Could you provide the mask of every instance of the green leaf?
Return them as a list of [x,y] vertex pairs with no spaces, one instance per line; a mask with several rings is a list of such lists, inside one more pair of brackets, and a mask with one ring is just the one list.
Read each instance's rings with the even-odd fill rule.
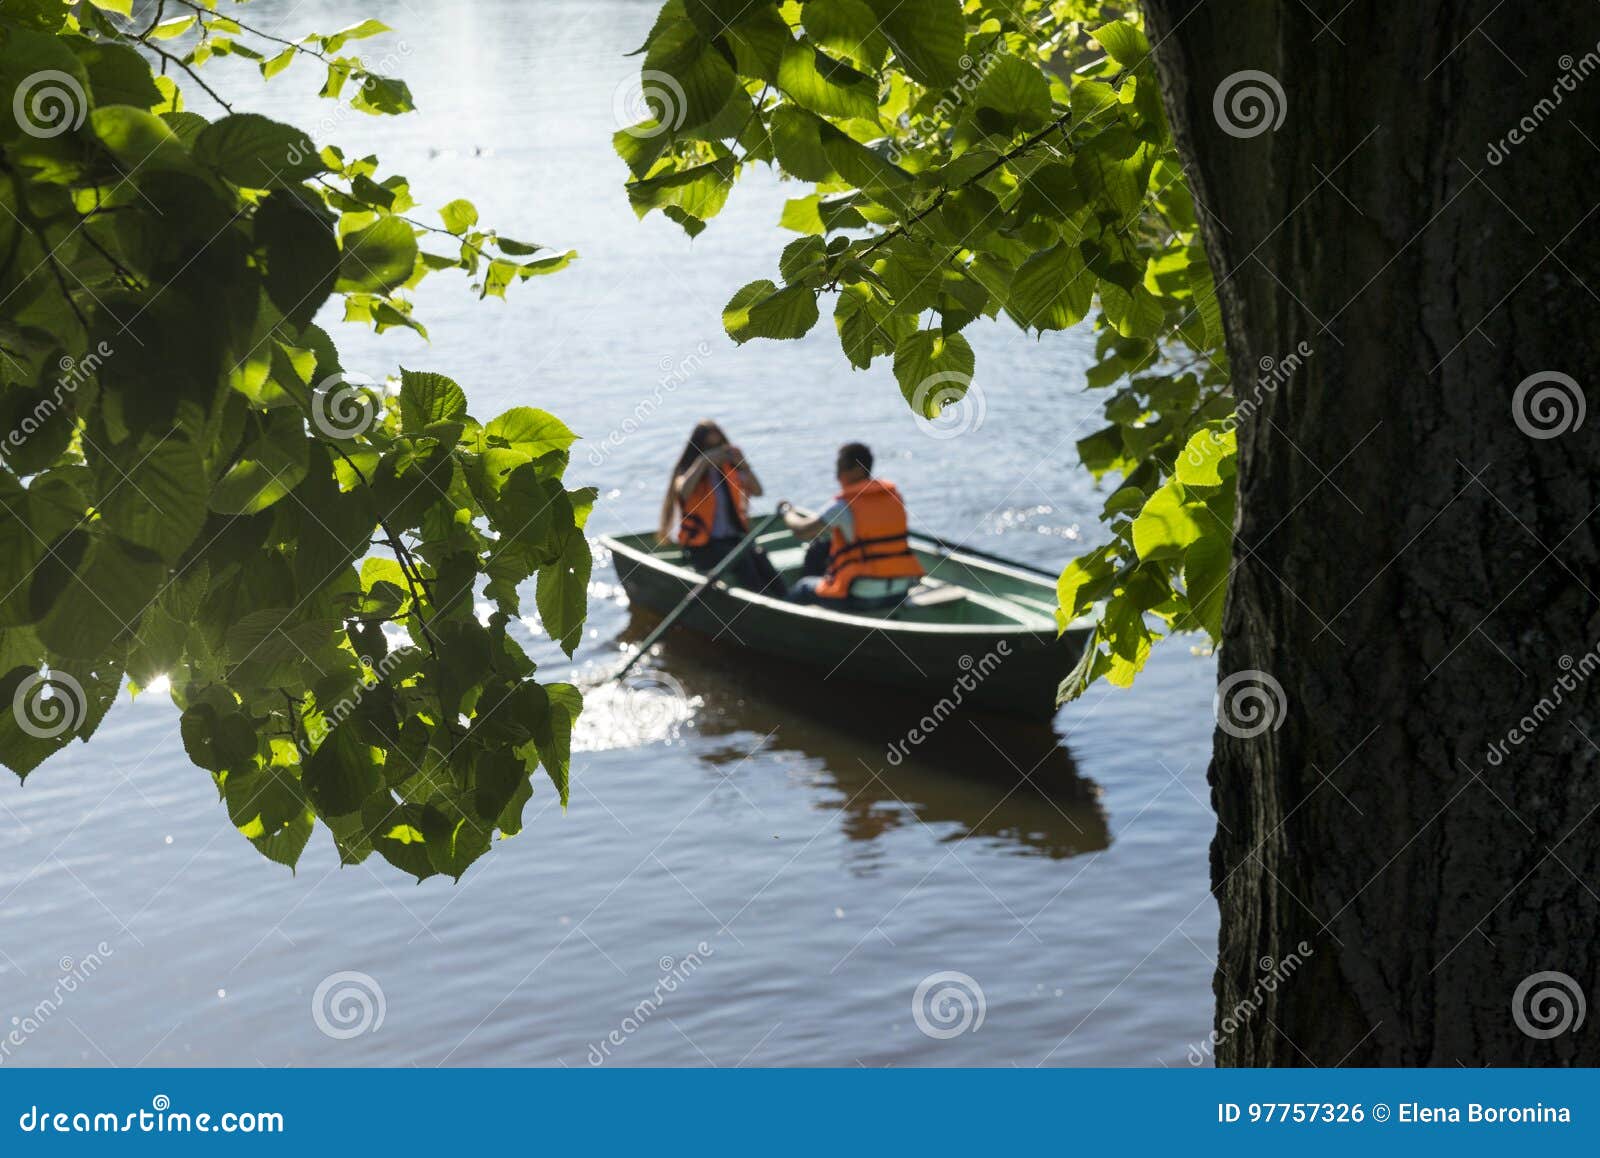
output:
[[688,21],[681,21],[660,30],[654,37],[644,59],[641,76],[641,90],[657,121],[671,127],[675,131],[692,129],[707,123],[719,113],[736,91],[737,81],[731,66],[720,50]]
[[966,46],[966,23],[961,0],[919,0],[914,4],[899,0],[871,0],[880,17],[882,29],[898,59],[910,76],[919,83],[932,88],[945,88],[955,83],[971,62],[963,63]]
[[944,334],[938,331],[919,330],[906,335],[895,345],[894,372],[902,394],[915,412],[928,419],[938,418],[943,406],[959,400],[970,385],[975,368],[975,354],[966,339],[960,334]]
[[677,209],[700,221],[705,221],[718,214],[726,201],[732,180],[733,164],[731,160],[721,160],[629,183],[627,189],[630,202],[638,216],[643,217],[652,209]]
[[413,111],[415,107],[409,88],[403,80],[369,73],[360,75],[358,91],[351,101],[351,107],[373,115],[397,115]]
[[383,786],[383,769],[375,758],[374,750],[362,740],[349,725],[341,725],[333,730],[305,762],[303,776],[305,787],[319,814],[325,817],[343,816],[360,811],[364,803]]
[[553,683],[544,688],[548,698],[549,711],[534,729],[540,760],[557,789],[562,807],[566,808],[569,799],[571,734],[573,723],[581,712],[583,700],[581,692],[571,684]]
[[1007,309],[1019,325],[1041,331],[1067,329],[1081,321],[1087,314],[1092,303],[1095,280],[1085,265],[1077,244],[1062,242],[1029,258],[1017,272],[1011,283]]
[[337,53],[348,41],[371,37],[391,30],[387,25],[376,19],[368,18],[322,38],[322,50],[327,53]]
[[814,292],[802,285],[779,289],[772,281],[763,279],[748,284],[735,294],[723,311],[722,319],[726,332],[739,344],[755,338],[792,339],[801,337],[814,326],[819,316]]
[[38,637],[51,651],[68,659],[97,660],[132,631],[156,592],[166,569],[143,553],[104,537],[91,539],[80,563],[65,577],[43,566],[34,574],[34,598],[46,594],[55,601],[37,627]]
[[466,417],[466,398],[459,386],[447,377],[434,373],[409,371],[403,368],[400,401],[403,429],[409,437],[420,437],[432,424],[453,421]]
[[149,437],[114,454],[110,470],[106,471],[106,496],[101,505],[101,515],[107,527],[127,541],[153,550],[170,563],[177,559],[197,536],[208,512],[205,467],[201,455],[187,437],[174,431],[165,435]]
[[1175,463],[1175,476],[1187,487],[1202,487],[1219,486],[1233,475],[1236,450],[1236,431],[1230,428],[1224,431],[1207,427],[1198,431],[1191,437]]
[[1139,558],[1145,561],[1176,556],[1208,531],[1215,528],[1215,521],[1202,504],[1187,502],[1181,485],[1169,482],[1149,497],[1132,526],[1131,537]]
[[86,41],[72,45],[88,74],[95,106],[126,105],[148,110],[162,103],[163,98],[152,77],[149,64],[137,51],[126,45],[107,42]]
[[229,115],[207,125],[197,136],[193,151],[195,159],[235,184],[247,188],[268,188],[274,185],[297,182],[325,171],[319,152],[301,130],[253,113],[238,113]]
[[1232,563],[1232,537],[1221,532],[1205,534],[1190,545],[1184,554],[1183,579],[1188,602],[1197,625],[1203,628],[1216,643],[1222,640],[1222,620],[1229,577]]
[[524,453],[534,458],[538,458],[553,451],[566,451],[578,437],[565,424],[545,411],[529,407],[515,407],[491,420],[483,430],[490,445],[501,445]]
[[253,219],[254,236],[266,259],[263,280],[268,297],[297,330],[309,324],[332,291],[342,254],[330,225],[295,198],[285,193],[273,193],[264,198]]
[[160,117],[141,109],[123,105],[95,108],[90,114],[90,125],[96,137],[119,162],[128,167],[146,170],[185,169],[191,166],[190,155],[180,139]]
[[309,442],[298,412],[279,410],[273,413],[265,430],[247,444],[238,458],[213,488],[209,503],[211,510],[226,514],[251,514],[264,510],[289,494],[306,475]]
[[1091,31],[1090,36],[1104,48],[1109,56],[1125,69],[1132,70],[1142,64],[1149,54],[1150,46],[1143,32],[1136,25],[1117,19]]
[[455,199],[443,206],[439,211],[440,216],[447,231],[456,235],[463,235],[478,222],[479,218],[476,207],[469,201],[462,199]]
[[554,563],[539,569],[537,576],[536,605],[545,629],[570,658],[581,639],[587,603],[587,593],[592,563],[591,549],[581,533],[569,534],[560,558]]
[[877,118],[878,96],[876,82],[870,77],[831,57],[804,41],[796,41],[791,44],[783,55],[778,74],[779,85],[797,104],[821,116],[873,120]]
[[1016,56],[1004,53],[986,63],[987,71],[973,93],[972,108],[989,110],[999,114],[1008,129],[1020,128],[1030,130],[1044,126],[1053,110],[1048,78],[1040,69]]
[[334,289],[343,293],[361,292],[386,293],[409,280],[416,265],[418,250],[413,228],[397,217],[384,216],[369,226],[346,235],[343,240],[343,250]]

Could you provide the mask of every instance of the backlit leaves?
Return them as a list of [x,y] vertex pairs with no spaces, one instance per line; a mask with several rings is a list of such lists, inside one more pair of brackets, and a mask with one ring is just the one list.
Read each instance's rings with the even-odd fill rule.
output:
[[[275,42],[205,3],[155,23],[109,20],[92,7],[39,2],[0,9],[0,254],[0,294],[7,302],[0,372],[0,694],[17,709],[0,711],[0,761],[24,776],[70,741],[91,736],[125,682],[136,692],[168,679],[186,753],[209,773],[235,827],[266,858],[292,867],[322,827],[346,865],[377,854],[406,873],[458,877],[496,838],[518,832],[540,768],[566,804],[576,688],[536,682],[522,597],[532,593],[551,640],[570,654],[582,634],[590,558],[582,527],[596,494],[561,482],[576,435],[550,413],[525,405],[480,423],[460,386],[442,374],[406,368],[392,385],[350,379],[329,334],[313,322],[336,293],[347,321],[422,331],[408,293],[433,271],[459,269],[482,297],[564,267],[574,256],[498,234],[466,199],[418,212],[405,177],[247,110],[208,116],[185,107],[184,96],[221,97],[155,74],[132,38],[141,31],[188,70],[220,55],[251,59],[271,79],[303,56],[317,61],[324,95],[374,115],[411,108],[405,82],[373,73],[351,47],[388,31],[379,20]],[[18,87],[39,68],[52,68],[83,92],[62,121],[43,123]],[[661,207],[715,211],[683,182],[661,195]],[[97,0],[98,8],[127,17],[126,0]]]

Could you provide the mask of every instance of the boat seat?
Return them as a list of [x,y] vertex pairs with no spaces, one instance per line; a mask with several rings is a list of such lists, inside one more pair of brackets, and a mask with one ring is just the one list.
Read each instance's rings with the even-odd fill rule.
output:
[[967,592],[961,587],[940,583],[936,585],[921,584],[911,589],[906,598],[905,602],[914,607],[923,608],[939,606],[960,601],[967,597]]

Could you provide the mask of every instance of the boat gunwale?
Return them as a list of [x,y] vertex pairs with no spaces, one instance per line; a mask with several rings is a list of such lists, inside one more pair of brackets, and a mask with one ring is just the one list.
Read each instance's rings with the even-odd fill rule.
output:
[[[733,586],[718,578],[714,586],[732,597],[784,613],[853,627],[893,631],[897,633],[986,638],[1018,636],[1043,637],[1093,629],[1094,621],[1084,616],[1074,621],[1063,631],[1057,631],[1054,626],[1034,627],[1019,621],[1007,624],[939,624],[894,620],[833,610],[813,604],[799,604]],[[614,554],[622,554],[641,564],[693,585],[704,579],[704,574],[694,569],[668,562],[656,555],[621,542],[616,536],[603,534],[596,539]],[[1038,575],[958,551],[949,551],[944,555],[971,568],[996,572],[1043,587],[1051,586]],[[1022,609],[1044,621],[1044,614]]]

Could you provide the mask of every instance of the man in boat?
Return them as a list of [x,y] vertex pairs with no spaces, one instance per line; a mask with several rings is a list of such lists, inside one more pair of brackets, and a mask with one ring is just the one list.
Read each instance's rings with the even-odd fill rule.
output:
[[[709,572],[744,538],[749,529],[748,498],[763,495],[761,483],[740,449],[730,443],[720,426],[707,418],[696,425],[674,469],[662,509],[660,536],[666,542],[671,535],[686,551],[690,564],[701,572]],[[747,588],[783,597],[783,581],[759,547],[747,550],[731,567],[730,581]]]
[[791,601],[852,610],[880,609],[899,605],[924,572],[909,545],[906,506],[894,483],[872,477],[873,455],[868,446],[854,441],[839,448],[835,469],[840,490],[830,505],[816,516],[785,507],[784,519],[795,537],[810,542],[801,576],[789,595]]

